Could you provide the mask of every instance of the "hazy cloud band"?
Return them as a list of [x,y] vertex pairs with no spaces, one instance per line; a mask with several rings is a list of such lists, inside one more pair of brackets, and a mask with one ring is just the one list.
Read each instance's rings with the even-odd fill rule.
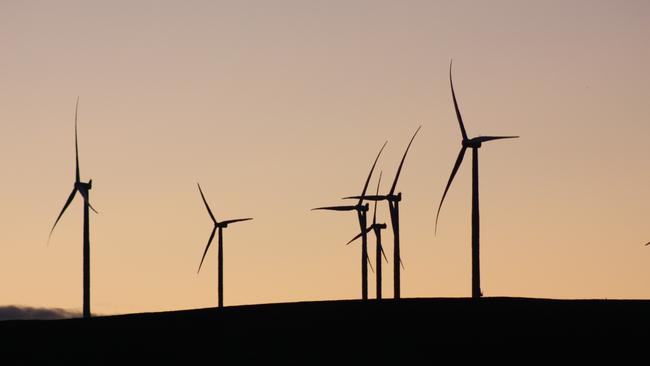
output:
[[67,310],[58,308],[37,308],[21,306],[0,306],[0,321],[7,320],[36,320],[34,319],[43,320],[58,319],[80,317],[80,312],[78,311]]

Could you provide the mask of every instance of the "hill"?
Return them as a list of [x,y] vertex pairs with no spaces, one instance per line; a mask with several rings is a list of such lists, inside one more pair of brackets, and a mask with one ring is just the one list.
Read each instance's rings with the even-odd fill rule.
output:
[[85,360],[90,362],[130,360],[183,362],[208,357],[215,361],[236,359],[236,364],[274,359],[297,363],[344,360],[349,353],[364,360],[418,356],[432,357],[438,353],[460,352],[459,357],[467,356],[474,352],[494,351],[504,347],[534,351],[568,349],[598,349],[643,346],[650,340],[650,300],[559,300],[516,298],[484,298],[479,301],[462,298],[415,298],[399,300],[364,301],[352,300],[270,304],[96,317],[89,320],[82,319],[11,321],[0,322],[3,355],[19,357],[25,360]]

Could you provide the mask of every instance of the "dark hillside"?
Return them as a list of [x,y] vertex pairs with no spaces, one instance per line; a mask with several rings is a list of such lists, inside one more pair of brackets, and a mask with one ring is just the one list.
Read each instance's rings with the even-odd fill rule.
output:
[[37,321],[0,321],[0,334],[3,339],[3,354],[28,359],[55,360],[119,361],[124,360],[179,361],[208,358],[214,360],[239,360],[225,364],[240,364],[247,361],[285,360],[294,363],[345,360],[348,353],[367,360],[380,358],[427,357],[438,351],[469,357],[473,352],[512,349],[542,351],[562,349],[608,349],[639,346],[650,350],[650,300],[555,300],[512,298],[485,298],[477,302],[467,299],[431,299],[427,298],[377,301],[333,301],[271,304],[99,317],[87,321],[80,319]]

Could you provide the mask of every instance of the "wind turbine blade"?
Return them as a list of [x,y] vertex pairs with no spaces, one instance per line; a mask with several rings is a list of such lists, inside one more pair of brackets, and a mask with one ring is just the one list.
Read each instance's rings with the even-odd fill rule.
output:
[[411,145],[415,137],[421,128],[422,126],[420,125],[415,132],[412,137],[403,156],[397,171],[395,178],[391,187],[391,189],[388,195],[390,196],[394,193],[404,162]]
[[373,229],[374,225],[372,225],[366,229],[365,230],[364,232],[360,233],[353,238],[348,242],[347,241],[346,245],[352,244],[351,243],[363,236],[363,234],[367,234],[369,232]]
[[77,97],[75,109],[75,146],[76,166],[76,182],[79,183],[80,181],[80,176],[79,159],[78,146],[77,127],[77,123],[78,107],[79,97]]
[[88,197],[87,192],[84,192],[83,190],[79,190],[80,193],[84,199],[84,201],[88,203],[89,208],[97,214],[100,214],[95,209],[90,203],[88,199]]
[[363,200],[370,180],[375,167],[380,156],[387,143],[387,141],[386,141],[381,148],[374,162],[367,178],[365,182],[364,187],[360,196],[361,196],[359,200],[359,204],[361,204]]
[[360,237],[364,234],[360,233],[354,237],[349,241],[345,244],[347,245],[351,244],[351,243],[360,238]]
[[508,139],[519,138],[519,136],[482,136],[477,138],[480,142],[485,142],[502,139]]
[[320,207],[311,209],[312,211],[315,210],[323,210],[342,211],[351,211],[356,210],[357,207],[355,206],[330,206],[328,207]]
[[[373,220],[372,225],[374,226],[376,223],[376,218],[377,204],[377,200],[375,200],[374,203],[373,216]],[[376,193],[377,197],[379,190],[383,171],[380,171],[380,175],[378,181]]]
[[437,233],[437,228],[438,220],[441,208],[447,193],[454,178],[463,160],[464,154],[466,150],[466,147],[462,147],[456,161],[445,189],[438,209],[436,219],[435,228],[434,232]]
[[464,141],[468,140],[468,138],[464,125],[460,111],[457,102],[454,89],[452,78],[452,69],[453,59],[450,63],[450,68],[449,75],[452,93],[453,101],[458,122],[459,122],[460,127],[462,136]]
[[217,222],[206,200],[202,191],[201,187],[199,183],[197,183],[201,196],[209,214],[212,219],[214,223],[218,223]]
[[75,187],[73,189],[67,200],[64,205],[63,208],[57,218],[50,232],[48,239],[48,244],[49,242],[52,234],[57,224],[61,218],[65,211],[71,203],[72,202],[77,191]]
[[197,271],[197,275],[199,273],[203,263],[208,250],[215,235],[217,228],[216,226],[215,226],[212,231],[201,260],[199,267]]
[[649,242],[644,245],[646,246],[650,245],[650,242]]
[[88,204],[90,209],[97,214],[99,214],[99,213],[89,202]]
[[343,199],[354,199],[356,200],[361,199],[369,201],[381,201],[386,199],[386,196],[384,195],[367,195],[363,196],[350,196],[342,198]]
[[234,219],[221,222],[222,225],[226,225],[238,222],[247,221],[254,219],[252,218],[243,218],[241,219]]
[[400,264],[402,268],[402,270],[405,270],[405,267],[400,257]]
[[388,260],[383,248],[383,244],[381,247],[380,245],[380,249],[383,256],[386,262],[388,262]]
[[373,274],[374,273],[375,273],[374,269],[371,262],[369,255],[366,255],[366,258],[369,266]]

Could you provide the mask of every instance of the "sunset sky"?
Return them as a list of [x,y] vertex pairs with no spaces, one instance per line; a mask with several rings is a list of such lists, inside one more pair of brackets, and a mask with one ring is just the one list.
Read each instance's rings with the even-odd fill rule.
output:
[[[359,245],[344,245],[359,231],[354,213],[310,211],[312,207],[341,204],[343,196],[359,194],[371,163],[384,140],[389,140],[370,186],[374,191],[379,170],[383,171],[382,192],[387,190],[412,132],[421,124],[400,178],[403,297],[457,297],[470,295],[470,234],[471,160],[468,155],[446,199],[437,235],[433,235],[436,210],[462,140],[453,108],[448,77],[449,61],[453,58],[456,93],[469,135],[518,135],[522,138],[485,144],[480,153],[481,253],[482,289],[485,295],[561,298],[650,298],[650,209],[650,1],[600,1],[4,1],[0,3],[0,164],[4,177],[0,194],[0,304],[81,309],[82,296],[82,201],[77,197],[47,244],[48,232],[74,184],[74,103],[79,95],[79,143],[82,180],[93,179],[91,202],[100,214],[91,216],[91,311],[103,314],[210,307],[217,305],[217,250],[213,245],[198,276],[197,268],[212,226],[195,183],[199,182],[218,220],[253,216],[254,220],[225,229],[225,305],[360,298]],[[392,297],[392,265],[384,265],[384,297]],[[384,232],[387,255],[392,259],[392,234]],[[380,205],[379,219],[390,224],[387,205]],[[370,297],[374,297],[374,275],[370,273]],[[368,240],[374,266],[374,237]]]

